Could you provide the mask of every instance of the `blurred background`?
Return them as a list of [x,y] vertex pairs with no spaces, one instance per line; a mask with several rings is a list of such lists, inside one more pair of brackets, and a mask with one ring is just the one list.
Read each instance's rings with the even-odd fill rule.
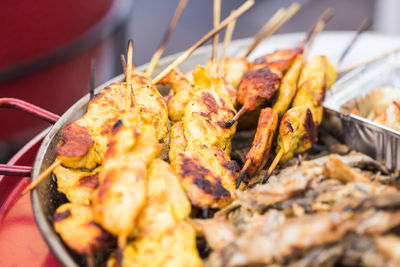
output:
[[[60,115],[89,90],[90,58],[97,58],[96,86],[121,73],[119,55],[125,52],[128,39],[134,39],[134,60],[137,65],[147,63],[158,47],[177,5],[180,0],[66,0],[62,1],[44,0],[1,0],[0,5],[0,32],[2,37],[0,43],[0,97],[13,97],[25,100]],[[297,0],[302,6],[301,10],[277,33],[304,32],[328,6],[336,9],[336,16],[327,24],[326,31],[355,30],[364,18],[369,17],[373,19],[372,30],[386,34],[400,34],[399,20],[397,12],[400,7],[400,0]],[[164,56],[185,50],[212,28],[212,0],[190,0],[164,52]],[[4,163],[26,142],[49,125],[18,111],[0,109],[0,163]],[[255,6],[238,19],[233,39],[252,37],[279,7],[287,7],[295,1],[287,0],[257,0]],[[228,16],[231,10],[241,5],[245,0],[222,0],[221,18]]]

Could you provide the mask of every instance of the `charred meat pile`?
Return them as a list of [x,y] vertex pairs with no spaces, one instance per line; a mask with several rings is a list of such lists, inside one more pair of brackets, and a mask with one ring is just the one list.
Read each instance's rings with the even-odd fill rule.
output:
[[362,154],[352,152],[346,155],[331,154],[303,162],[299,165],[282,169],[279,174],[272,176],[267,184],[257,184],[246,191],[239,192],[237,200],[218,212],[211,219],[192,219],[191,222],[200,235],[204,236],[212,251],[205,263],[205,266],[323,266],[350,265],[373,266],[400,266],[400,254],[396,251],[400,244],[398,233],[400,222],[400,192],[398,188],[399,183],[395,176],[385,175],[385,170],[368,157]]

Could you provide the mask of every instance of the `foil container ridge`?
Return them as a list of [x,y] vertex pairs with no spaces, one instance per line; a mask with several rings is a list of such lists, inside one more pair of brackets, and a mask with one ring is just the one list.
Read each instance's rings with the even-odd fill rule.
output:
[[343,113],[342,106],[354,99],[366,97],[371,92],[381,87],[391,87],[395,90],[400,90],[400,52],[396,52],[381,59],[362,67],[356,69],[339,79],[337,83],[327,92],[326,98],[323,104],[328,113],[332,114],[339,118],[342,124],[341,133],[347,145],[352,149],[366,154],[374,158],[382,163],[390,170],[400,170],[400,132],[360,116],[350,113]]

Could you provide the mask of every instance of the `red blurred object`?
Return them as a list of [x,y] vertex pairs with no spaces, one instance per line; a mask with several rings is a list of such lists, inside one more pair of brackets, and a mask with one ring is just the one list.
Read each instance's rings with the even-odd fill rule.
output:
[[[67,0],[63,1],[45,0],[40,1],[32,0],[2,0],[0,4],[0,23],[8,27],[0,27],[0,36],[3,36],[0,46],[0,97],[14,97],[28,101],[53,112],[61,114],[72,104],[89,90],[90,62],[91,58],[97,58],[97,70],[96,77],[98,81],[107,81],[114,72],[113,60],[119,52],[115,47],[115,43],[111,34],[118,26],[122,24],[128,14],[133,1],[127,0]],[[39,129],[45,127],[44,123],[37,121],[12,110],[1,111],[0,140],[7,142],[14,142],[30,136]]]
[[[31,207],[31,203],[29,193],[20,198],[20,193],[29,183],[29,177],[19,178],[8,176],[0,176],[0,260],[1,266],[28,266],[33,267],[52,266],[56,267],[61,266],[49,249],[42,236],[35,222]],[[35,156],[44,137],[50,129],[46,129],[25,145],[8,163],[28,166],[32,166]]]

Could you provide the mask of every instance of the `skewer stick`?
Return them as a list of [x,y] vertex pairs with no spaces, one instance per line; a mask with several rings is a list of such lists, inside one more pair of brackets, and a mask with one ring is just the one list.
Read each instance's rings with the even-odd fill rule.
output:
[[354,45],[361,33],[362,33],[369,28],[372,24],[372,20],[368,17],[364,19],[357,29],[355,34],[351,41],[343,52],[336,65],[336,69],[338,69],[346,56]]
[[245,12],[252,6],[255,4],[254,0],[248,0],[223,21],[217,27],[213,29],[204,36],[197,42],[174,61],[168,66],[152,80],[153,84],[156,84],[172,70],[178,66],[192,54],[197,48],[203,44],[210,38],[215,34],[228,25],[231,21],[235,20]]
[[228,128],[232,126],[233,126],[233,125],[241,116],[241,115],[247,111],[247,108],[244,106],[242,106],[239,111],[235,114],[233,118],[226,122],[226,127],[228,127]]
[[227,49],[231,41],[234,30],[236,24],[236,20],[235,20],[228,24],[228,25],[226,29],[224,38],[223,47],[221,58],[220,70],[223,70],[225,60],[226,56]]
[[369,59],[365,61],[361,62],[349,67],[343,69],[337,72],[337,73],[339,76],[344,74],[350,71],[355,69],[369,64],[385,57],[393,53],[400,51],[400,47],[398,47],[375,57]]
[[156,66],[165,49],[166,46],[175,28],[188,2],[188,0],[181,0],[176,8],[176,9],[172,19],[166,32],[158,49],[153,55],[150,62],[148,67],[145,73],[148,77],[150,77]]
[[128,43],[127,59],[126,74],[126,92],[125,105],[125,109],[126,111],[130,109],[131,107],[133,96],[132,84],[133,64],[133,44],[132,40],[129,40]]
[[125,75],[125,80],[126,78],[126,69],[127,69],[125,57],[122,53],[120,56],[120,59],[124,75]]
[[288,9],[280,8],[262,28],[256,35],[252,43],[248,46],[239,55],[242,57],[247,57],[259,44],[261,42],[269,37],[279,30],[284,24],[288,21],[297,13],[301,6],[300,4],[296,2],[291,5]]
[[117,267],[121,267],[122,266],[123,258],[123,253],[126,246],[127,236],[124,234],[122,234],[118,236],[118,244],[117,261]]
[[33,181],[23,190],[22,195],[26,194],[28,192],[33,189],[49,175],[50,175],[52,171],[56,168],[61,165],[61,161],[58,159],[57,158],[54,162]]
[[[213,8],[213,26],[214,28],[217,27],[220,22],[221,4],[221,0],[214,0],[213,3],[214,3]],[[219,40],[219,35],[217,32],[214,36],[213,43],[212,55],[212,59],[214,63],[214,66],[216,66],[217,53]]]
[[91,100],[94,96],[95,82],[96,65],[96,60],[97,59],[93,58],[91,60],[91,71],[90,88],[90,98]]
[[238,54],[238,57],[247,57],[254,49],[263,39],[264,36],[272,29],[274,25],[278,23],[280,19],[282,19],[286,14],[286,9],[284,8],[279,8],[275,13],[264,25],[258,32],[253,39],[252,43],[251,43],[242,51]]
[[314,24],[308,29],[307,34],[304,40],[299,43],[298,47],[303,48],[305,45],[311,38],[319,21],[323,21],[325,24],[334,16],[335,12],[336,11],[332,8],[327,8],[320,16]]
[[245,163],[240,174],[239,175],[236,182],[236,189],[238,189],[240,187],[241,183],[246,175],[248,171],[251,161],[249,158]]
[[262,184],[265,184],[267,182],[271,175],[273,171],[276,167],[282,157],[284,153],[283,149],[280,149],[278,153],[275,157],[268,170],[266,175],[265,176],[262,181]]

